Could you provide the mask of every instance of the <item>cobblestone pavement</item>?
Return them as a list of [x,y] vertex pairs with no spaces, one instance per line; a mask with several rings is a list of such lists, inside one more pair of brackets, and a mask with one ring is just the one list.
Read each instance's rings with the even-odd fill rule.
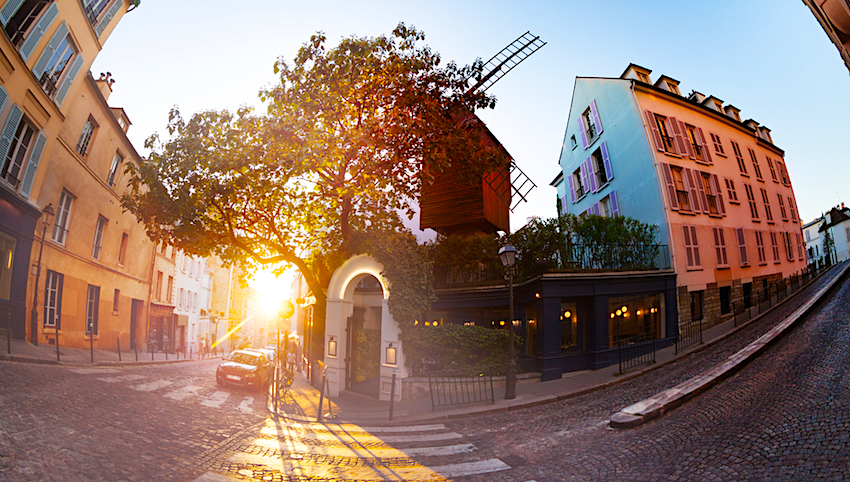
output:
[[[481,458],[498,458],[513,468],[502,473],[456,479],[470,482],[474,481],[653,480],[850,480],[850,313],[850,282],[845,280],[802,324],[733,377],[662,418],[632,430],[618,431],[607,427],[607,418],[619,409],[691,376],[693,371],[712,365],[714,357],[724,357],[736,350],[738,335],[717,347],[636,380],[600,392],[554,404],[460,422],[447,423],[450,429],[467,436],[478,447]],[[775,318],[791,310],[788,306],[770,316]]]

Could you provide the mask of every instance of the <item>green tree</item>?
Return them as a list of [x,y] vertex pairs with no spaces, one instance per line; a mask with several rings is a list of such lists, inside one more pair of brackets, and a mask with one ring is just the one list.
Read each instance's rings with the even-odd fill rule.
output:
[[264,115],[251,110],[198,112],[186,121],[175,107],[169,116],[167,140],[153,134],[146,142],[151,156],[137,168],[131,167],[131,191],[123,199],[123,205],[145,224],[152,239],[165,240],[188,252],[203,255],[214,251],[227,261],[253,265],[280,264],[299,268],[322,310],[326,299],[323,291],[336,267],[355,250],[352,233],[375,229],[385,232],[402,231],[400,213],[412,214],[413,204],[423,182],[430,182],[430,175],[463,166],[473,176],[492,171],[499,161],[496,151],[484,144],[483,126],[472,113],[477,109],[494,107],[495,99],[479,92],[468,92],[467,78],[481,75],[481,60],[468,67],[442,63],[439,55],[421,44],[425,34],[400,23],[390,36],[343,38],[337,47],[327,48],[325,35],[318,33],[304,44],[291,64],[280,58],[273,67],[280,80],[259,94],[268,109]]

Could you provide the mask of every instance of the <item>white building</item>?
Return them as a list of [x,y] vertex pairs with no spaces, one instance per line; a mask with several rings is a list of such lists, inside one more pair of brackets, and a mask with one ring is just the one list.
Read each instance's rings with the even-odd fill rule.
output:
[[834,207],[820,218],[805,225],[804,230],[804,236],[806,240],[807,256],[810,263],[828,256],[832,262],[841,262],[850,258],[850,211],[843,203],[839,206]]
[[177,341],[182,344],[186,353],[197,353],[198,341],[203,345],[204,339],[211,347],[209,319],[206,315],[202,321],[200,316],[201,304],[201,293],[204,289],[205,267],[205,259],[192,256],[178,250],[175,262],[175,280],[176,306],[174,312],[177,316],[178,329],[186,335]]

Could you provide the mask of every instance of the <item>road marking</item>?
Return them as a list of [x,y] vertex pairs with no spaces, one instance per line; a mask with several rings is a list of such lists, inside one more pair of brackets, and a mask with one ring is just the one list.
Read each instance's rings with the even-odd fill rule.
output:
[[367,448],[357,443],[343,446],[326,446],[310,444],[305,444],[295,441],[282,441],[261,438],[254,441],[254,445],[266,448],[278,449],[283,452],[307,455],[338,457],[367,458],[402,458],[440,456],[445,456],[471,452],[477,449],[473,444],[461,444],[448,446],[420,447],[398,449],[390,447]]
[[250,396],[245,396],[244,398],[237,408],[239,410],[245,413],[255,413],[251,405],[254,401],[254,397]]
[[462,438],[462,435],[453,432],[434,434],[400,435],[391,435],[382,437],[378,437],[370,434],[362,435],[353,435],[343,432],[304,432],[293,430],[286,428],[279,432],[277,428],[268,426],[261,429],[261,433],[275,436],[286,435],[292,438],[326,441],[332,441],[344,443],[391,443],[424,442],[450,440]]
[[218,474],[208,472],[193,480],[193,482],[231,482],[240,479],[237,479]]
[[511,469],[508,465],[497,459],[446,465],[432,468],[421,466],[389,468],[380,466],[358,467],[320,465],[309,463],[303,463],[297,460],[243,453],[237,453],[226,460],[230,462],[245,464],[263,465],[288,474],[292,474],[296,472],[301,476],[308,478],[323,478],[349,480],[374,481],[386,481],[390,480],[405,481],[411,481],[430,480],[443,477],[455,477],[500,471]]
[[[286,423],[281,423],[279,425],[303,430],[320,431],[347,432],[389,433],[406,432],[416,432],[446,430],[445,424],[418,425],[412,426],[398,426],[376,427],[360,426],[353,424],[331,424],[311,423],[290,422]],[[275,422],[271,421],[266,425],[271,426],[275,426]]]
[[140,380],[148,377],[141,375],[123,375],[125,376],[111,377],[104,377],[98,378],[98,380],[109,383],[114,383],[119,382]]
[[99,374],[114,373],[118,373],[121,371],[117,369],[105,368],[92,368],[88,369],[71,369],[72,372],[79,374]]
[[173,382],[165,380],[157,380],[152,382],[144,384],[132,386],[130,387],[138,391],[153,391],[173,384]]
[[230,392],[222,391],[216,391],[208,397],[200,402],[201,405],[209,407],[218,408],[225,402],[230,395]]
[[164,397],[170,398],[176,400],[183,400],[191,396],[197,395],[197,391],[203,387],[189,385],[165,394]]

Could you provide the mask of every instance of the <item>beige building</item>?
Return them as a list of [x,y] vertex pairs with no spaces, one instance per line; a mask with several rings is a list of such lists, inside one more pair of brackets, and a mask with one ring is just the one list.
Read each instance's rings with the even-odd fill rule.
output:
[[259,332],[254,319],[254,310],[256,295],[255,291],[239,280],[244,278],[244,272],[238,266],[225,266],[221,259],[215,256],[211,256],[206,259],[206,268],[212,279],[212,288],[209,309],[210,324],[220,349],[230,350],[248,343],[255,344],[254,335]]
[[[122,191],[123,165],[139,158],[125,135],[130,122],[122,110],[108,108],[109,80],[97,82],[87,72],[118,21],[138,3],[125,0],[56,0],[50,1],[0,0],[0,19],[5,33],[0,37],[0,154],[3,164],[0,173],[0,239],[3,261],[0,270],[0,314],[12,329],[14,338],[27,338],[34,342],[55,341],[57,325],[61,344],[86,344],[92,331],[98,348],[116,344],[119,336],[129,347],[146,298],[150,266],[150,243],[134,246],[145,235],[131,218],[122,214],[118,198]],[[43,211],[56,214],[41,217]]]

